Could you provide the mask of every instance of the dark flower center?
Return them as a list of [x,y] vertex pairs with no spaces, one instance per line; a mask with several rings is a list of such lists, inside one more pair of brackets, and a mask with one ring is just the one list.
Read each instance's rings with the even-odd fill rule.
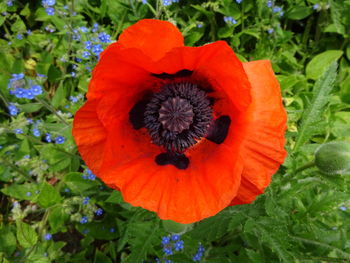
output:
[[201,90],[197,85],[187,82],[181,83],[173,83],[163,86],[159,92],[154,94],[146,106],[144,114],[144,122],[145,126],[148,130],[153,142],[158,145],[164,147],[167,151],[175,153],[181,153],[191,146],[197,143],[201,138],[206,136],[210,125],[213,119],[210,102],[205,91]]
[[161,104],[161,108],[159,110],[159,120],[162,124],[163,128],[175,133],[180,133],[184,130],[189,129],[190,125],[192,124],[194,115],[192,106],[188,100],[182,98],[178,97],[172,97],[168,99]]

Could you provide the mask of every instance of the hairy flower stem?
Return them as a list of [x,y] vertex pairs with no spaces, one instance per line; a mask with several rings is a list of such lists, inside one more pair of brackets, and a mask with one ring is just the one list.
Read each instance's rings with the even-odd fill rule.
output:
[[305,164],[306,165],[304,165],[300,167],[295,170],[295,173],[299,173],[303,171],[304,170],[314,167],[315,167],[315,163],[314,160],[310,162]]

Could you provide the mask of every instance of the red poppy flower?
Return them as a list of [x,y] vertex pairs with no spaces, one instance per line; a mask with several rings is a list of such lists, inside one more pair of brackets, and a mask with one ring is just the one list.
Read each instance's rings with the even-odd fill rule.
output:
[[169,219],[181,223],[191,223],[214,215],[229,205],[250,203],[263,191],[286,156],[284,148],[286,123],[286,114],[282,106],[280,90],[269,61],[258,61],[241,63],[226,42],[219,41],[199,47],[184,47],[183,37],[176,27],[169,22],[147,19],[140,21],[126,29],[120,36],[117,42],[112,44],[102,53],[99,61],[93,72],[87,95],[87,101],[76,114],[73,127],[73,134],[81,156],[91,170],[109,186],[120,191],[126,202],[156,212],[161,219]]

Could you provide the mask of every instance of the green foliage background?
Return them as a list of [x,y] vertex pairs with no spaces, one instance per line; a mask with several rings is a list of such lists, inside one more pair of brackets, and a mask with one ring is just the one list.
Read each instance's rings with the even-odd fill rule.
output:
[[[9,6],[8,1],[2,0],[0,4],[0,117],[0,262],[27,262],[31,263],[64,262],[156,262],[156,258],[177,263],[192,262],[200,242],[206,248],[201,262],[217,263],[242,262],[264,263],[281,262],[350,262],[350,212],[349,175],[324,175],[312,165],[315,150],[322,144],[331,141],[350,141],[350,0],[302,0],[272,1],[272,7],[268,7],[268,1],[248,0],[241,1],[215,0],[206,1],[184,0],[167,5],[160,1],[93,0],[55,1],[55,15],[48,15],[40,1],[15,1]],[[195,46],[218,40],[227,40],[242,61],[265,59],[271,60],[282,90],[283,98],[288,115],[287,148],[289,155],[265,193],[250,205],[230,207],[215,216],[195,224],[192,229],[181,236],[184,241],[184,249],[169,256],[162,251],[161,237],[168,234],[155,214],[124,203],[120,194],[107,188],[98,179],[92,180],[87,177],[86,167],[80,158],[71,135],[72,116],[83,103],[83,97],[77,94],[85,94],[92,69],[97,61],[96,56],[83,57],[84,43],[102,32],[108,33],[113,41],[127,27],[143,18],[156,18],[171,21],[184,33],[186,45]],[[43,86],[44,93],[33,99],[17,98],[9,93],[8,84],[14,73],[25,73],[26,79]],[[53,137],[64,136],[65,142],[61,144],[49,143],[43,138],[49,132]],[[15,116],[10,116],[7,107],[14,102],[21,112]],[[40,137],[33,135],[34,126],[25,119],[40,120],[36,127],[41,133]],[[105,212],[99,216],[93,213],[100,207]],[[95,22],[99,24],[97,32],[91,32]],[[232,17],[234,22],[225,22],[223,17]],[[91,197],[87,204],[83,205],[84,197]],[[88,223],[81,223],[83,215],[87,217]],[[23,134],[17,134],[14,129],[23,129]],[[280,6],[282,10],[275,12],[273,8]],[[44,238],[49,232],[53,238]],[[78,99],[73,103],[70,95]],[[86,27],[88,31],[84,33],[81,27]],[[46,77],[37,77],[38,72]],[[109,44],[101,43],[103,48]]]

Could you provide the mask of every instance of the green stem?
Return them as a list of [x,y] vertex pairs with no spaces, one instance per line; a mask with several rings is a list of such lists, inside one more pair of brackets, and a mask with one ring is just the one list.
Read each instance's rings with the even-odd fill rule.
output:
[[50,111],[58,117],[65,125],[69,126],[69,123],[64,120],[57,112],[55,108],[49,104],[44,100],[39,98],[36,98],[37,101],[41,103]]
[[300,167],[295,170],[295,173],[299,173],[303,171],[304,170],[311,168],[315,166],[315,162],[314,161],[310,161],[312,162],[307,163],[304,165]]
[[150,3],[146,2],[146,4],[149,8],[155,17],[157,17],[157,12]]
[[3,94],[1,90],[0,91],[0,97],[3,101],[6,107],[10,106],[9,105],[9,103],[5,96]]

